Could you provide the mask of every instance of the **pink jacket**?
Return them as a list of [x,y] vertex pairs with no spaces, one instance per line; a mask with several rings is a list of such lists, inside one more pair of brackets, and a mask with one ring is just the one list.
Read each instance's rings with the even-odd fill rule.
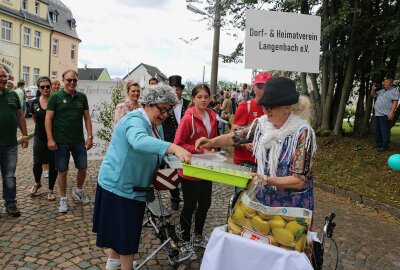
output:
[[[217,126],[216,113],[210,109],[206,108],[210,118],[211,128],[210,136],[208,136],[206,128],[201,117],[196,112],[194,106],[187,109],[185,114],[181,120],[179,125],[175,136],[174,143],[182,147],[188,151],[193,154],[201,153],[205,152],[203,150],[197,151],[195,149],[195,144],[196,140],[202,137],[206,137],[213,138],[217,136]],[[179,169],[178,172],[179,176],[188,180],[198,181],[199,179],[186,176],[183,176],[182,169]]]

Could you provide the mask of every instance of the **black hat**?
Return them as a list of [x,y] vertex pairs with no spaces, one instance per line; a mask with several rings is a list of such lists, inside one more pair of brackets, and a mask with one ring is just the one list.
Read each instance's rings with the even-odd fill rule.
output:
[[186,88],[184,87],[186,86],[181,83],[182,79],[182,77],[178,75],[174,75],[169,77],[169,85],[171,86],[175,86],[179,87],[183,89]]
[[291,105],[297,103],[299,99],[299,93],[296,88],[294,81],[290,79],[286,78],[274,78],[267,81],[264,89],[264,93],[260,100],[259,100],[258,104],[267,107],[274,107]]

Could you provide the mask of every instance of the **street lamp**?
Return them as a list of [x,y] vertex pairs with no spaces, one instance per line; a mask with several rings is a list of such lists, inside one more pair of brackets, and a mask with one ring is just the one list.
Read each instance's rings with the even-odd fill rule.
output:
[[217,91],[218,69],[219,54],[220,32],[220,0],[216,0],[215,3],[215,13],[214,17],[212,17],[205,12],[190,4],[187,5],[187,9],[197,14],[204,15],[209,17],[213,19],[213,23],[214,33],[213,39],[212,60],[211,71],[210,90],[212,95],[215,95]]

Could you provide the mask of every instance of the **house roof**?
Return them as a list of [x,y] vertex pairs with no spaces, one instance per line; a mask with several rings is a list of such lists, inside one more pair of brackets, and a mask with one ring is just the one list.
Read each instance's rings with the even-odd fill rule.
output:
[[[50,22],[54,28],[54,32],[55,31],[80,40],[77,33],[76,28],[72,29],[71,27],[71,23],[76,24],[76,22],[70,9],[63,3],[59,0],[48,0],[49,4],[48,8],[50,16]],[[57,13],[57,22],[53,22],[53,13]]]
[[138,68],[142,65],[146,68],[147,72],[153,77],[158,78],[156,79],[161,79],[165,81],[169,79],[158,69],[159,68],[147,64],[141,63],[134,69],[125,76],[124,79],[128,77],[131,74]]
[[42,27],[48,28],[52,28],[48,21],[35,14],[30,13],[25,11],[12,9],[4,5],[0,5],[0,9],[1,13],[4,13],[10,16],[20,19],[25,19],[25,15],[28,22],[36,24]]
[[98,80],[99,77],[105,69],[106,68],[78,68],[78,76],[80,80]]

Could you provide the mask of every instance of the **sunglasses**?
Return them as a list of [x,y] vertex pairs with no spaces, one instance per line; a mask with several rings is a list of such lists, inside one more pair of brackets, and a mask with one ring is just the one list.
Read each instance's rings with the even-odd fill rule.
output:
[[45,89],[50,89],[50,85],[43,85],[39,87],[41,88],[40,89],[44,90]]
[[168,114],[173,110],[173,107],[169,108],[160,108],[158,105],[154,105],[157,107],[161,114],[169,113]]
[[68,83],[75,82],[73,83],[77,83],[78,80],[77,79],[73,79],[67,78],[69,79],[65,79]]

